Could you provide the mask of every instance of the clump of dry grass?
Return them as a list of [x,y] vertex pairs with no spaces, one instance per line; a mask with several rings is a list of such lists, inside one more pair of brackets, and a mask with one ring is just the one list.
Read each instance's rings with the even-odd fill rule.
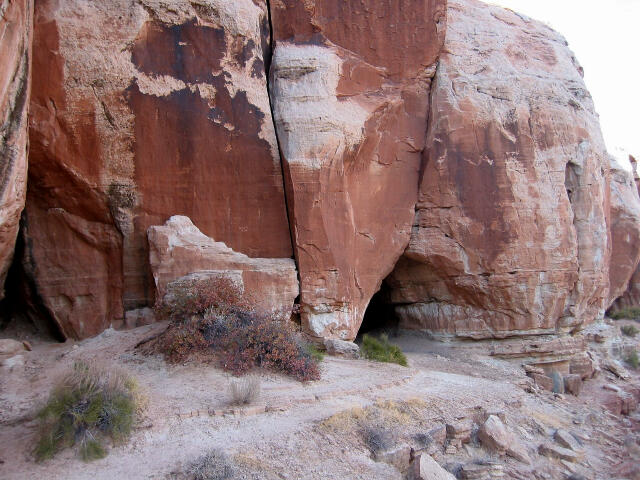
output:
[[76,361],[72,368],[56,385],[43,408],[39,411],[37,417],[40,423],[40,432],[34,452],[37,461],[41,461],[50,458],[62,449],[78,445],[81,457],[86,461],[104,457],[107,453],[102,440],[109,438],[115,443],[122,443],[129,438],[135,418],[144,407],[145,402],[134,378],[118,368],[88,362]]
[[325,432],[343,436],[356,431],[360,439],[366,445],[368,449],[374,453],[392,446],[400,431],[407,433],[412,429],[426,426],[425,420],[427,404],[421,399],[410,399],[405,401],[387,400],[379,400],[373,404],[366,407],[355,407],[338,413],[326,419],[319,424],[319,428]]
[[259,398],[261,391],[261,382],[260,377],[253,375],[250,375],[230,380],[229,386],[231,401],[231,405],[245,405],[253,403]]

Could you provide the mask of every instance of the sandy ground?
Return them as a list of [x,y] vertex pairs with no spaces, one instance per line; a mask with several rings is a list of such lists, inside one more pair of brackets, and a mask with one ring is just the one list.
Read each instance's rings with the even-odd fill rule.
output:
[[[248,479],[401,479],[403,474],[388,464],[375,461],[355,430],[338,436],[320,427],[320,422],[337,413],[356,407],[366,407],[382,399],[401,400],[418,399],[424,404],[419,422],[405,428],[425,428],[482,416],[482,412],[503,412],[507,426],[528,449],[534,463],[528,466],[508,457],[492,455],[475,440],[454,454],[445,454],[443,449],[433,455],[439,463],[454,471],[461,465],[481,459],[491,459],[504,465],[506,478],[566,479],[574,471],[588,479],[634,478],[633,467],[640,469],[639,449],[640,419],[637,413],[627,417],[609,415],[595,400],[605,383],[622,383],[606,372],[587,382],[581,397],[561,396],[535,390],[519,364],[485,356],[476,348],[432,342],[408,333],[393,339],[408,353],[409,367],[329,357],[322,362],[322,380],[303,384],[279,375],[262,372],[262,394],[256,405],[242,412],[229,413],[228,374],[212,366],[199,364],[169,365],[159,356],[144,356],[133,348],[138,342],[163,328],[160,324],[127,331],[108,330],[99,336],[82,342],[59,344],[35,341],[33,351],[24,353],[24,364],[0,370],[0,479],[168,479],[212,448],[224,450],[242,466]],[[107,458],[90,463],[81,462],[73,450],[66,450],[50,461],[35,463],[31,454],[37,425],[32,419],[58,377],[77,359],[96,359],[122,366],[136,376],[149,397],[149,406],[128,444],[111,448]],[[537,455],[538,444],[551,440],[556,428],[567,429],[583,440],[585,453],[579,463],[567,464]]]

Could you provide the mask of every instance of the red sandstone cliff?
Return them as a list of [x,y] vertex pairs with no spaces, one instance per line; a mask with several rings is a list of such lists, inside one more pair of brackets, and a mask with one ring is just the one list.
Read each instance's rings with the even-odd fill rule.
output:
[[[628,179],[614,168],[611,173],[597,118],[578,63],[561,36],[544,25],[509,11],[473,0],[363,1],[221,0],[158,2],[42,0],[35,5],[32,76],[28,74],[32,3],[10,0],[0,23],[9,33],[0,41],[2,138],[2,194],[0,206],[0,281],[6,274],[23,205],[27,145],[26,110],[29,106],[29,183],[22,235],[26,247],[21,262],[29,300],[67,337],[89,337],[122,320],[126,311],[152,304],[155,294],[146,231],[175,215],[186,215],[202,232],[202,252],[196,242],[185,250],[166,245],[166,264],[153,263],[154,271],[171,278],[184,275],[184,266],[202,271],[198,257],[220,262],[211,246],[222,242],[252,268],[296,257],[303,329],[312,336],[354,339],[373,294],[382,286],[404,327],[428,330],[435,334],[479,338],[572,331],[597,318],[625,288],[640,258],[640,199]],[[292,261],[280,281],[289,305],[297,291]]]

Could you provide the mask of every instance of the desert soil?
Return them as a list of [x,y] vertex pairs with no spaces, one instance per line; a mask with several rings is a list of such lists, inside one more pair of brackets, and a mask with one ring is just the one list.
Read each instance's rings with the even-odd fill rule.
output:
[[[445,453],[445,444],[433,451],[433,458],[451,471],[459,472],[462,465],[490,460],[504,465],[505,478],[564,479],[574,474],[589,479],[640,478],[640,414],[612,415],[598,401],[603,385],[628,383],[605,371],[585,383],[580,397],[553,394],[534,387],[519,363],[491,358],[474,345],[438,343],[405,331],[393,339],[407,354],[410,367],[331,357],[322,362],[322,380],[303,384],[273,373],[261,372],[262,394],[253,406],[238,409],[229,407],[229,375],[212,365],[197,363],[169,365],[159,356],[143,355],[134,345],[164,328],[162,323],[125,331],[108,330],[94,338],[79,342],[56,343],[40,340],[33,341],[33,350],[22,354],[24,361],[0,368],[0,479],[176,479],[196,459],[212,449],[222,449],[236,462],[245,479],[404,479],[401,472],[389,464],[374,461],[358,430],[345,427],[339,434],[324,427],[323,421],[334,415],[378,404],[383,400],[419,402],[420,417],[398,427],[400,441],[412,444],[410,433],[470,419],[478,424],[489,413],[500,413],[510,431],[526,447],[533,461],[530,466],[485,450],[475,437],[455,453]],[[33,413],[42,405],[56,380],[78,359],[94,359],[123,367],[135,375],[150,401],[128,444],[111,447],[107,458],[89,463],[82,462],[74,450],[66,450],[47,462],[35,463],[32,454],[37,428]],[[571,432],[584,444],[578,462],[564,462],[538,455],[538,445],[551,441],[558,427]],[[631,382],[638,382],[638,375],[633,372]]]

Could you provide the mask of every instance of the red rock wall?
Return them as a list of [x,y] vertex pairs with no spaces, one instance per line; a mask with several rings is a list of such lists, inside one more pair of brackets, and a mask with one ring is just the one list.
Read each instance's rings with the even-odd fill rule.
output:
[[31,49],[33,4],[33,0],[7,0],[0,5],[0,230],[0,299],[4,298],[4,285],[7,273],[13,257],[15,243],[18,232],[20,215],[24,207],[26,187],[28,138],[27,121],[27,109],[29,101],[31,74]]
[[156,0],[92,2],[73,0],[42,0],[35,7],[34,80],[30,127],[32,149],[25,234],[27,247],[25,266],[46,308],[67,336],[79,338],[96,334],[131,309],[152,303],[155,292],[148,264],[147,227],[163,223],[172,214],[187,214],[206,234],[249,256],[292,257],[292,250],[286,212],[282,174],[269,103],[264,66],[264,51],[268,46],[268,20],[265,1],[172,2],[171,8]]
[[436,334],[478,338],[560,332],[570,330],[601,316],[607,300],[609,246],[606,213],[608,159],[593,104],[581,76],[581,70],[563,38],[548,27],[506,10],[476,1],[449,1],[447,37],[432,89],[430,121],[414,229],[409,246],[387,283],[403,327],[425,329]]
[[326,0],[274,0],[270,2],[275,42],[272,70],[271,95],[284,165],[295,251],[301,283],[301,317],[306,332],[313,336],[354,339],[368,303],[407,245],[412,225],[428,114],[431,79],[444,38],[446,0],[432,0],[349,2]]
[[611,179],[610,226],[612,250],[609,273],[609,294],[607,308],[631,287],[630,280],[640,262],[640,197],[634,179],[634,174],[622,168],[615,159],[611,158]]
[[[626,289],[620,294],[619,290],[610,295],[610,300],[615,300],[610,309],[614,311],[630,307],[640,307],[640,268],[636,268],[628,280],[626,276],[629,268],[633,267],[637,248],[640,243],[633,229],[634,206],[636,202],[633,197],[627,175],[625,175],[620,186],[620,200],[615,211],[619,212],[620,224],[617,229],[614,221],[611,228],[614,239],[618,238],[619,248],[614,244],[614,252],[611,258],[619,260],[615,263],[620,266],[622,271],[617,280],[613,277],[611,281],[612,285],[622,286],[626,285]],[[629,159],[632,166],[631,175],[636,191],[640,196],[640,177],[638,176],[636,159],[630,155]],[[612,259],[612,275],[615,271]]]

